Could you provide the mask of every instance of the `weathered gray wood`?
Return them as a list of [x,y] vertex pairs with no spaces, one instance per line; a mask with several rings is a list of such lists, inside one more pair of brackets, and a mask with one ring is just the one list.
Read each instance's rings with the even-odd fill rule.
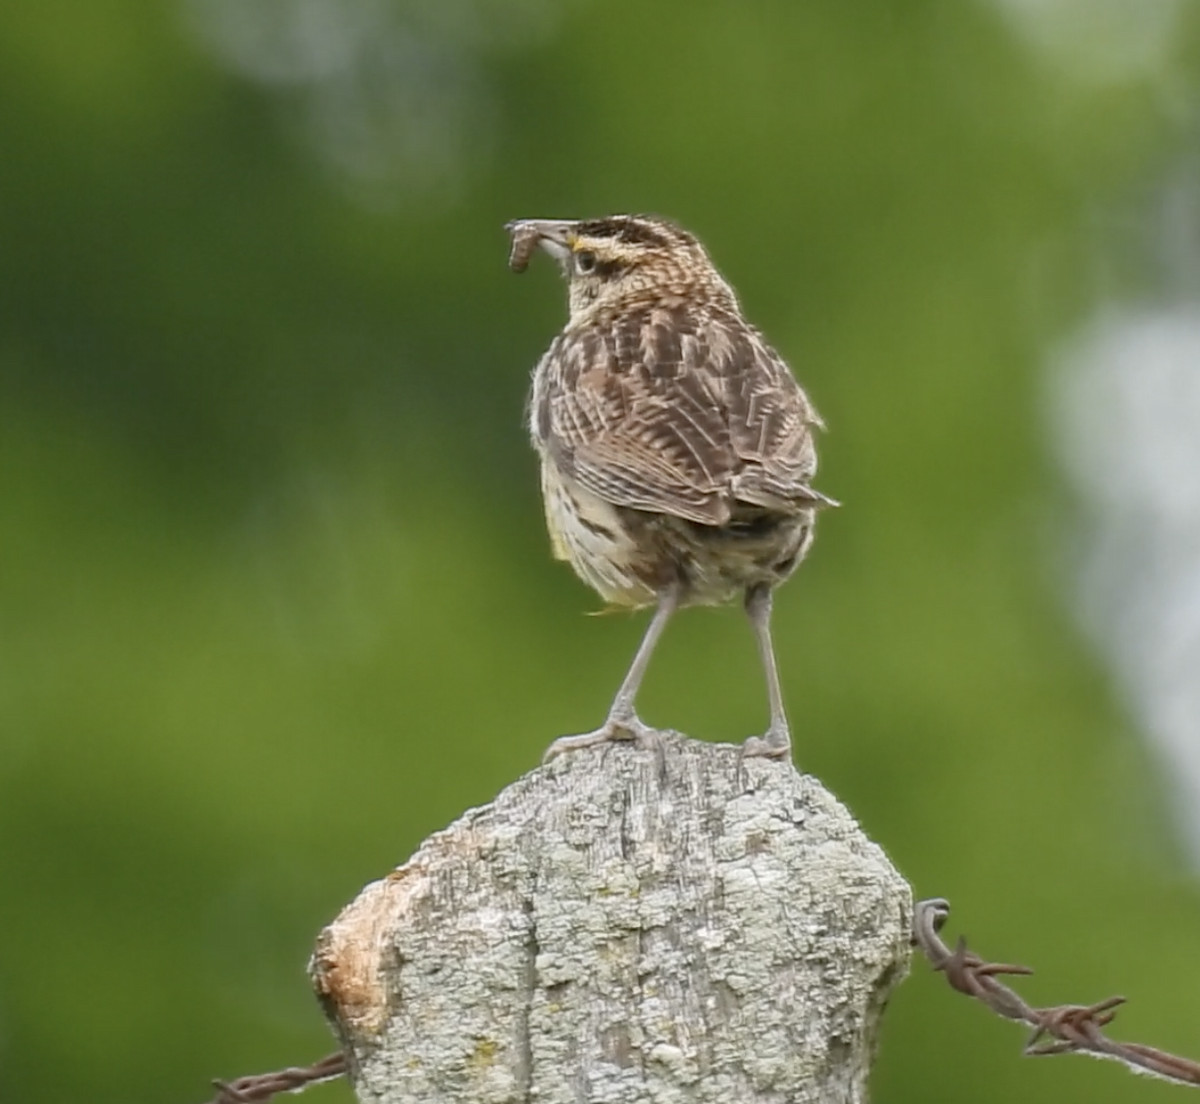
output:
[[362,1102],[443,1104],[736,1104],[862,1101],[883,1003],[907,967],[912,904],[908,886],[832,795],[785,763],[740,758],[739,750],[663,733],[659,752],[618,745],[566,755],[518,780],[495,800],[431,837],[405,865],[367,888],[321,935],[312,964],[314,983],[351,1060],[353,1084]]

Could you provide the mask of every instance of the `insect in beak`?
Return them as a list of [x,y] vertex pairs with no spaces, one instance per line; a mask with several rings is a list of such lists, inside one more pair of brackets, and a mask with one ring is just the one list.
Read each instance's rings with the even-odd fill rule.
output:
[[547,220],[528,219],[511,221],[504,227],[510,234],[513,241],[508,264],[512,271],[519,273],[526,269],[534,251],[539,246],[562,264],[572,255],[571,245],[574,223],[568,220]]

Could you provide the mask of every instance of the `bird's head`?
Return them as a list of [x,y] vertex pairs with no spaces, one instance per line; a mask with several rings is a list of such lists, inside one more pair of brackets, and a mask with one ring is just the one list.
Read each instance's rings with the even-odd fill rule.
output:
[[568,284],[569,308],[572,321],[599,311],[671,299],[710,300],[737,309],[733,292],[712,264],[704,248],[693,235],[665,219],[640,215],[618,215],[586,220],[516,220],[505,225],[512,238],[511,268],[518,273],[525,269],[538,246],[557,260]]

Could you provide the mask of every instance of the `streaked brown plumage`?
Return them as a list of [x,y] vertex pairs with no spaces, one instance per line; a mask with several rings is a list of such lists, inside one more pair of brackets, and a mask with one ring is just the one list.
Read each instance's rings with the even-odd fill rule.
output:
[[530,435],[541,459],[546,515],[555,553],[614,606],[658,608],[604,726],[592,733],[555,740],[548,756],[611,739],[637,738],[650,732],[634,712],[634,696],[664,624],[680,605],[721,603],[742,592],[758,639],[771,701],[771,725],[764,737],[747,740],[747,754],[785,756],[791,748],[769,633],[771,593],[801,562],[811,543],[816,510],[832,502],[810,486],[817,464],[813,433],[822,421],[780,357],[744,319],[735,295],[693,235],[664,220],[643,216],[615,216],[591,220],[520,220],[507,225],[513,240],[510,267],[521,272],[539,245],[558,260],[569,285],[569,321],[535,368],[529,408]]

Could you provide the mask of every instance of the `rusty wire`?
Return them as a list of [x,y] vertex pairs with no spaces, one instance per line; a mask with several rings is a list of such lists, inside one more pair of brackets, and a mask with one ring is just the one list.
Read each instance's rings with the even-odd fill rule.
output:
[[[997,977],[1029,975],[1034,971],[1022,965],[987,962],[969,949],[961,935],[953,952],[939,936],[951,910],[945,899],[928,899],[916,903],[912,939],[936,971],[944,972],[951,987],[981,1002],[1001,1017],[1025,1024],[1034,1030],[1024,1047],[1024,1053],[1035,1057],[1075,1052],[1116,1060],[1134,1070],[1180,1084],[1200,1087],[1200,1063],[1149,1046],[1112,1040],[1100,1030],[1110,1023],[1125,998],[1117,995],[1091,1005],[1064,1005],[1035,1010]],[[219,1093],[209,1104],[260,1104],[283,1092],[299,1093],[315,1084],[345,1076],[349,1067],[345,1053],[339,1051],[306,1068],[294,1067],[272,1073],[243,1077],[231,1082],[213,1081]]]
[[1136,1071],[1184,1085],[1200,1086],[1200,1063],[1148,1046],[1112,1040],[1100,1030],[1112,1021],[1125,997],[1112,997],[1091,1005],[1064,1005],[1041,1009],[1032,1008],[1015,992],[996,979],[1000,975],[1028,975],[1034,971],[1024,966],[986,962],[968,949],[964,938],[960,936],[953,953],[938,934],[950,914],[950,905],[945,899],[929,899],[916,903],[912,942],[922,951],[935,970],[944,972],[951,987],[976,999],[1002,1017],[1020,1022],[1034,1029],[1023,1050],[1032,1057],[1076,1052],[1116,1060]]
[[347,1062],[345,1053],[339,1051],[306,1068],[293,1067],[272,1073],[242,1077],[230,1082],[214,1080],[213,1084],[220,1092],[209,1104],[260,1104],[283,1092],[299,1093],[315,1084],[335,1079],[347,1073]]

